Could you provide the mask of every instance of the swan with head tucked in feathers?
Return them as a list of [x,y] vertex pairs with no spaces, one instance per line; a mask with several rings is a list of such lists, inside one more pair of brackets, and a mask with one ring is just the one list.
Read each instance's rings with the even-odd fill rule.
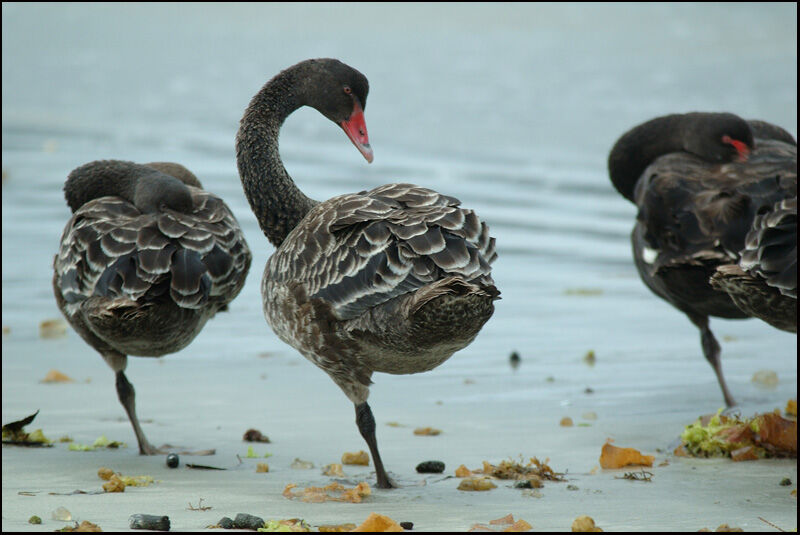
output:
[[66,200],[73,213],[64,230],[54,264],[53,288],[58,306],[71,325],[86,342],[98,351],[115,373],[117,393],[134,429],[141,454],[154,454],[160,451],[148,442],[135,412],[135,390],[124,373],[129,356],[159,357],[185,348],[217,312],[226,308],[242,289],[251,261],[251,254],[237,220],[220,198],[204,190],[195,175],[179,164],[164,162],[142,165],[124,161],[108,160],[88,163],[71,171],[64,187]]
[[624,134],[616,143],[609,156],[609,176],[616,189],[639,208],[632,238],[634,261],[642,280],[653,292],[681,311],[700,329],[703,354],[714,369],[728,407],[736,403],[725,382],[720,363],[720,346],[709,327],[709,316],[736,319],[757,317],[782,330],[796,332],[797,242],[797,172],[796,143],[793,137],[780,127],[758,120],[746,121],[730,113],[693,113],[663,116],[641,124]]

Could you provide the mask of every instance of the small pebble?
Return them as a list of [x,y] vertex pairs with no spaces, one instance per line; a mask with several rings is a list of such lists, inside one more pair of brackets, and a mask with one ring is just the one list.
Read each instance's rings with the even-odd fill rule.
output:
[[233,521],[234,525],[234,528],[241,529],[247,529],[256,530],[260,528],[264,527],[265,522],[262,518],[252,515],[244,513],[238,513]]
[[405,530],[413,530],[413,522],[400,522],[399,525]]
[[131,529],[138,529],[162,531],[170,531],[170,521],[168,516],[153,515],[145,514],[135,514],[130,516],[129,523]]
[[177,468],[179,465],[179,456],[175,453],[171,453],[167,455],[166,460],[166,465],[170,468]]
[[515,350],[514,352],[512,352],[509,358],[509,361],[512,368],[515,369],[520,365],[521,359],[519,355]]
[[755,385],[764,388],[771,389],[776,387],[779,381],[778,377],[776,372],[772,370],[767,370],[766,369],[755,372],[751,380]]
[[528,489],[537,488],[541,488],[544,486],[542,482],[541,478],[535,475],[530,475],[529,479],[517,481],[514,486],[515,488]]
[[234,527],[234,521],[228,517],[224,517],[219,520],[218,524],[220,528],[227,529],[233,529]]
[[29,518],[28,523],[33,524],[41,524],[42,522],[41,518],[38,516],[34,515]]
[[576,491],[580,489],[576,486],[571,484],[568,484],[566,488],[571,491]]
[[417,465],[416,470],[419,473],[440,473],[444,472],[445,468],[445,462],[437,461],[428,461],[422,462]]
[[790,478],[783,478],[780,483],[781,486],[791,486],[792,482]]
[[255,429],[251,428],[246,431],[243,436],[243,440],[247,442],[254,442],[271,443],[268,437],[264,435],[259,431]]
[[63,507],[59,507],[54,511],[52,512],[51,516],[53,520],[62,521],[72,521],[72,516],[70,511]]

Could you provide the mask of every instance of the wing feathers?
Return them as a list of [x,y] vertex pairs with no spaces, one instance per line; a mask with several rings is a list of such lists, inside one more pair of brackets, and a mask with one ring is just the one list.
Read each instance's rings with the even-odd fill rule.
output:
[[460,208],[458,200],[412,184],[389,184],[366,192],[339,196],[316,206],[290,234],[268,262],[267,269],[270,279],[281,281],[297,281],[305,284],[308,297],[329,301],[339,319],[349,319],[360,315],[372,307],[449,276],[458,275],[470,281],[492,284],[490,263],[496,258],[494,239],[490,237],[488,227],[470,210]]
[[142,214],[132,205],[116,197],[104,197],[92,200],[77,210],[65,228],[59,252],[55,259],[56,285],[67,303],[67,313],[71,315],[84,300],[94,295],[116,298],[125,297],[134,300],[149,300],[170,298],[181,307],[196,309],[214,303],[214,311],[230,302],[240,291],[251,262],[251,254],[237,221],[224,203],[213,194],[191,187],[195,212],[187,214],[166,210],[158,213]]

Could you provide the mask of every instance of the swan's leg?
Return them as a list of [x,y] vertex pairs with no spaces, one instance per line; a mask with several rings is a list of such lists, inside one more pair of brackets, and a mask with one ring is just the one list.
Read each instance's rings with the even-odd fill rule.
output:
[[157,449],[149,444],[142,429],[141,428],[135,410],[135,391],[132,384],[128,381],[123,371],[119,371],[116,375],[116,386],[119,399],[124,408],[127,413],[136,435],[141,455],[154,455],[160,453]]
[[372,412],[367,402],[363,402],[355,405],[356,416],[356,420],[360,433],[367,443],[374,463],[377,477],[377,486],[384,489],[397,488],[397,486],[388,476],[385,470],[378,450],[375,432],[376,424]]
[[701,344],[706,359],[712,367],[716,375],[725,400],[726,406],[732,408],[736,403],[729,391],[722,372],[720,356],[720,346],[709,327],[708,316],[689,315],[690,320],[701,330]]
[[138,443],[141,455],[154,455],[159,453],[158,449],[149,444],[137,418],[135,407],[135,391],[133,386],[127,379],[124,373],[127,363],[127,356],[119,353],[104,353],[103,357],[116,374],[116,387],[119,400],[126,412],[133,427]]

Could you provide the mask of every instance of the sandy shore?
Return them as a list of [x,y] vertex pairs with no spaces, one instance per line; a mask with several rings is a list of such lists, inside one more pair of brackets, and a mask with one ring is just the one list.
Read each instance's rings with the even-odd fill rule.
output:
[[[683,426],[698,415],[697,407],[712,396],[702,391],[692,400],[661,389],[647,394],[595,384],[595,394],[583,393],[586,376],[543,378],[526,361],[515,373],[504,363],[493,372],[469,375],[445,365],[436,372],[412,377],[377,376],[371,401],[378,423],[378,439],[386,465],[402,488],[390,491],[376,490],[361,503],[306,503],[281,496],[286,484],[324,486],[333,480],[321,474],[321,466],[339,461],[342,452],[366,449],[353,421],[352,406],[325,375],[287,349],[264,356],[256,351],[222,360],[192,355],[192,348],[165,359],[132,359],[128,376],[136,387],[138,410],[149,438],[155,445],[167,442],[191,449],[217,448],[215,456],[181,456],[180,468],[168,469],[164,456],[140,457],[132,431],[116,399],[111,372],[71,331],[59,340],[40,340],[34,331],[17,330],[3,337],[2,418],[5,423],[42,410],[29,431],[40,427],[51,440],[67,435],[79,443],[92,443],[99,435],[129,443],[126,449],[88,452],[69,451],[67,443],[40,449],[3,446],[2,460],[2,530],[52,531],[68,524],[50,517],[59,506],[68,509],[76,521],[90,520],[106,531],[127,530],[130,515],[138,513],[169,515],[173,531],[197,531],[242,511],[269,519],[303,518],[312,525],[360,523],[373,511],[410,523],[419,531],[462,531],[510,513],[529,522],[535,530],[568,530],[576,516],[588,514],[605,530],[695,530],[727,523],[749,531],[771,529],[759,516],[785,529],[796,529],[796,460],[744,462],[676,458],[666,453]],[[453,472],[461,463],[472,469],[518,456],[547,458],[554,471],[567,472],[567,483],[547,482],[536,497],[501,480],[488,492],[459,492]],[[652,483],[618,479],[626,470],[596,470],[601,446],[608,437],[657,457]],[[734,389],[744,401],[743,414],[775,408],[797,392],[794,378],[767,392],[734,380]],[[129,476],[150,475],[157,483],[116,494],[64,495],[76,491],[101,491],[97,470],[102,465]],[[253,444],[254,452],[271,457],[249,460],[242,433],[253,426],[271,438],[271,444]],[[368,467],[344,466],[346,485],[376,481]],[[444,475],[417,475],[417,463],[434,459],[447,463]],[[77,379],[73,384],[44,384],[39,382],[52,367]],[[427,425],[443,430],[439,436],[414,436],[413,429]],[[185,468],[186,462],[225,467],[227,471],[206,471]],[[528,401],[512,394],[528,382],[536,397]],[[313,462],[315,468],[303,470],[289,467],[296,458]],[[589,426],[559,427],[562,415]],[[269,473],[255,473],[258,462],[268,462]],[[43,518],[41,526],[27,524],[32,514]],[[596,421],[581,418],[586,411],[597,412]],[[792,480],[790,488],[779,484],[786,476]],[[729,366],[730,377],[737,376],[736,366]],[[656,380],[645,373],[640,381]]]

